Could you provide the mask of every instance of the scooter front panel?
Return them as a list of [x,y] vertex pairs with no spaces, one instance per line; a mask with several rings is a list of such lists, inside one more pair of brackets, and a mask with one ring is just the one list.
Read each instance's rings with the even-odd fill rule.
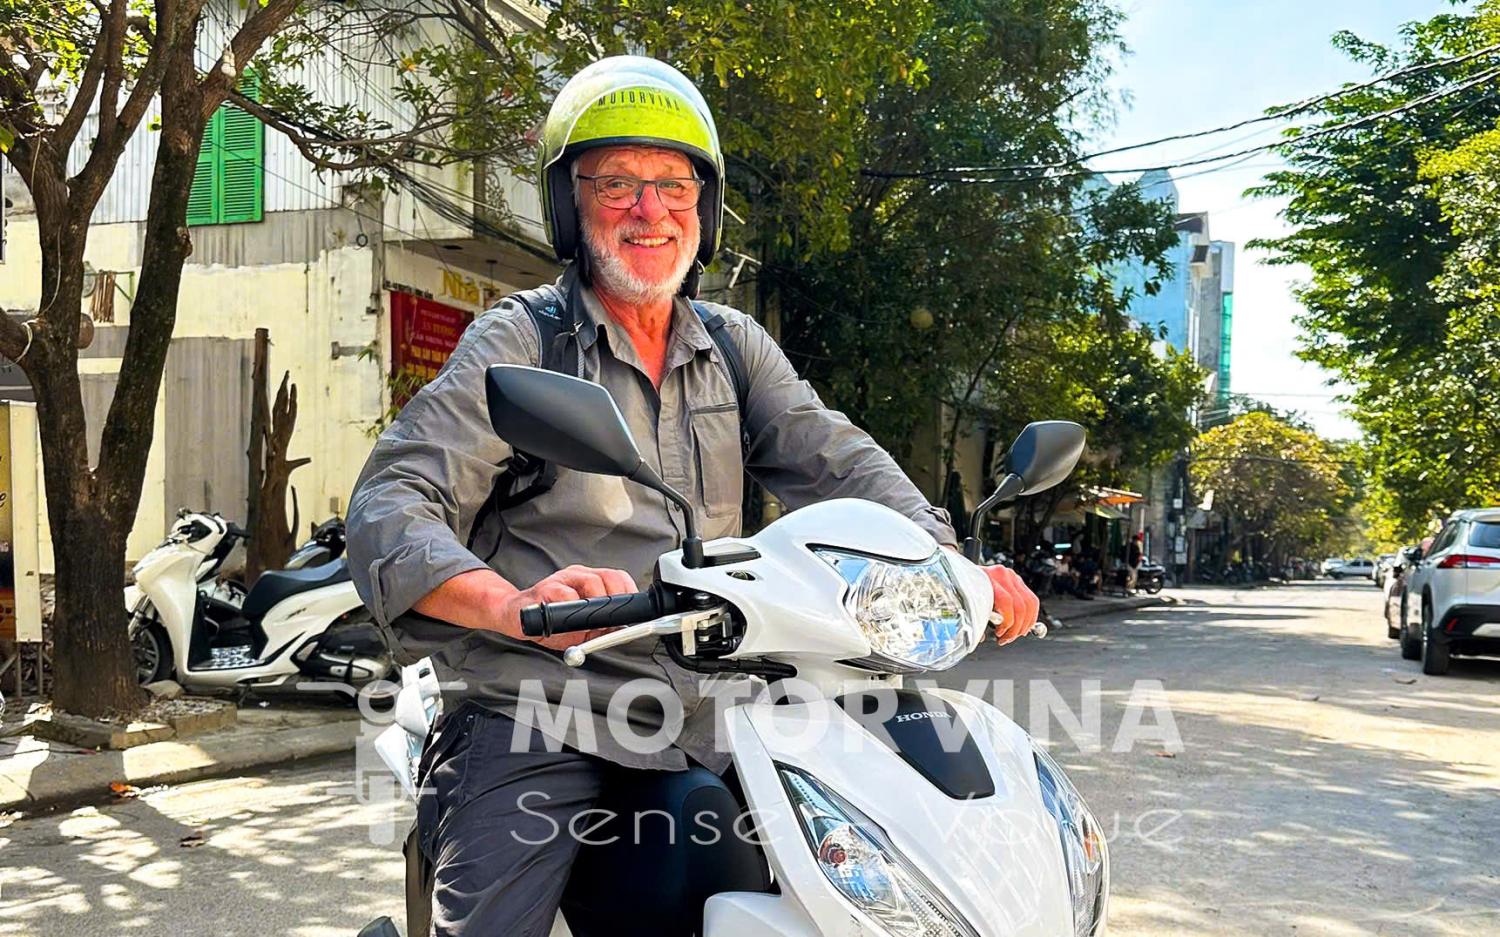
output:
[[727,713],[735,763],[753,810],[767,837],[766,852],[784,893],[794,897],[824,933],[850,934],[851,920],[867,922],[871,933],[883,933],[834,888],[817,863],[777,774],[777,763],[804,770],[867,815],[980,934],[1010,937],[1054,937],[1071,931],[1071,904],[1056,826],[1042,803],[1033,756],[1025,734],[997,710],[962,694],[943,692],[942,697],[960,713],[990,772],[995,792],[988,797],[952,798],[936,787],[889,746],[853,720],[832,700],[786,704],[751,703]]
[[742,893],[716,894],[705,903],[704,937],[762,937],[772,934],[782,937],[822,937],[815,925],[797,904],[785,895]]

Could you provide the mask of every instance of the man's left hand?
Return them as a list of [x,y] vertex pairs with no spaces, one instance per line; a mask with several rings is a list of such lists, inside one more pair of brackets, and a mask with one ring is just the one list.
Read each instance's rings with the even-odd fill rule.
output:
[[994,601],[991,620],[994,624],[997,643],[1004,645],[1029,632],[1037,620],[1040,601],[1011,568],[998,566],[982,567],[992,582],[994,594]]

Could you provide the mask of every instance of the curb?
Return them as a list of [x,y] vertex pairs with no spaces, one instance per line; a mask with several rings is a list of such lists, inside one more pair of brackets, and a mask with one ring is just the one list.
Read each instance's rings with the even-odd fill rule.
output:
[[1115,614],[1146,608],[1176,604],[1176,599],[1163,595],[1139,596],[1108,605],[1079,611],[1071,614],[1059,616],[1065,628],[1076,622],[1105,617]]
[[66,807],[109,802],[114,798],[110,783],[121,782],[140,787],[179,783],[234,773],[249,768],[274,766],[353,750],[361,722],[351,719],[311,726],[252,733],[230,732],[216,739],[214,733],[195,737],[190,741],[162,741],[123,750],[50,758],[18,777],[0,773],[0,812],[32,813]]

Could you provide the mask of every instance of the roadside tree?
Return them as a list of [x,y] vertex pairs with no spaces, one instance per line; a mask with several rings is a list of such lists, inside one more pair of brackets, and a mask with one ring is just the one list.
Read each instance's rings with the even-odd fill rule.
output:
[[1352,492],[1339,451],[1308,430],[1297,428],[1262,412],[1251,412],[1201,434],[1190,448],[1190,473],[1194,492],[1213,492],[1214,510],[1227,515],[1244,556],[1281,558],[1294,555],[1311,556],[1342,536],[1339,522],[1347,513]]
[[1500,448],[1495,428],[1500,422],[1500,382],[1493,365],[1496,337],[1494,221],[1500,210],[1494,130],[1500,111],[1493,89],[1500,72],[1493,47],[1500,41],[1500,4],[1490,0],[1468,12],[1446,12],[1408,28],[1400,48],[1385,47],[1342,33],[1333,42],[1353,59],[1392,77],[1369,88],[1331,98],[1322,105],[1320,126],[1349,125],[1338,133],[1292,136],[1281,149],[1291,168],[1271,174],[1259,193],[1290,198],[1283,216],[1296,227],[1291,234],[1263,242],[1279,262],[1308,264],[1313,277],[1296,293],[1303,307],[1304,355],[1353,385],[1352,414],[1364,430],[1370,490],[1364,506],[1376,540],[1409,542],[1419,537],[1434,516],[1466,503],[1484,502],[1500,495]]
[[[41,255],[41,306],[24,320],[0,314],[0,354],[19,364],[35,391],[44,464],[44,479],[56,569],[56,603],[53,621],[55,705],[88,716],[131,711],[142,702],[121,611],[126,539],[138,505],[153,428],[153,417],[176,313],[177,293],[191,243],[184,220],[204,127],[262,45],[297,10],[296,0],[266,0],[253,7],[219,49],[209,69],[198,67],[204,0],[161,0],[148,7],[122,0],[108,2],[5,0],[0,7],[0,146],[35,204]],[[104,424],[97,462],[90,463],[78,365],[84,274],[83,260],[92,214],[129,142],[153,107],[159,100],[159,135],[139,282],[117,387]],[[89,144],[81,168],[68,165],[76,140]]]

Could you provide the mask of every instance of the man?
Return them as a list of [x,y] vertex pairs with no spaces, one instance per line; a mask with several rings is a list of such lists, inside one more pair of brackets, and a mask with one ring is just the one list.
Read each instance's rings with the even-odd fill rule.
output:
[[[559,652],[591,634],[525,639],[517,617],[524,606],[636,591],[684,531],[682,519],[660,495],[621,480],[560,470],[546,493],[497,513],[480,511],[513,453],[490,429],[485,407],[484,372],[493,363],[539,364],[547,359],[537,324],[519,303],[507,301],[474,322],[437,378],[416,395],[377,443],[351,500],[347,546],[355,584],[379,623],[392,629],[409,655],[430,654],[441,680],[463,685],[444,694],[444,716],[425,755],[415,844],[432,867],[431,928],[438,935],[546,934],[579,843],[566,835],[547,837],[542,812],[562,825],[597,800],[606,767],[682,769],[692,760],[722,772],[729,757],[714,748],[711,714],[693,677],[644,641],[593,655],[579,672],[564,667]],[[831,497],[869,498],[903,513],[951,549],[957,541],[944,513],[928,505],[887,454],[840,414],[826,409],[765,332],[744,314],[716,306],[749,374],[743,427],[732,384],[711,336],[689,302],[700,272],[717,250],[723,203],[723,159],[707,104],[683,75],[651,59],[618,56],[588,66],[564,87],[547,118],[539,176],[549,236],[560,259],[569,262],[557,289],[577,330],[562,334],[567,360],[610,391],[652,467],[691,501],[704,539],[739,534],[742,473],[746,468],[792,509]],[[586,708],[602,717],[615,691],[634,679],[668,685],[688,716],[673,746],[643,755],[600,732],[588,746],[577,723],[522,724],[529,685],[557,704],[580,676],[586,678]],[[993,567],[997,638],[1004,644],[1030,629],[1038,603],[1010,570]],[[628,712],[635,731],[661,727],[662,711],[643,704]],[[408,907],[409,928],[425,909]]]
[[1128,546],[1126,556],[1126,595],[1134,596],[1137,592],[1137,582],[1139,571],[1144,559],[1144,532],[1137,532],[1133,537]]

